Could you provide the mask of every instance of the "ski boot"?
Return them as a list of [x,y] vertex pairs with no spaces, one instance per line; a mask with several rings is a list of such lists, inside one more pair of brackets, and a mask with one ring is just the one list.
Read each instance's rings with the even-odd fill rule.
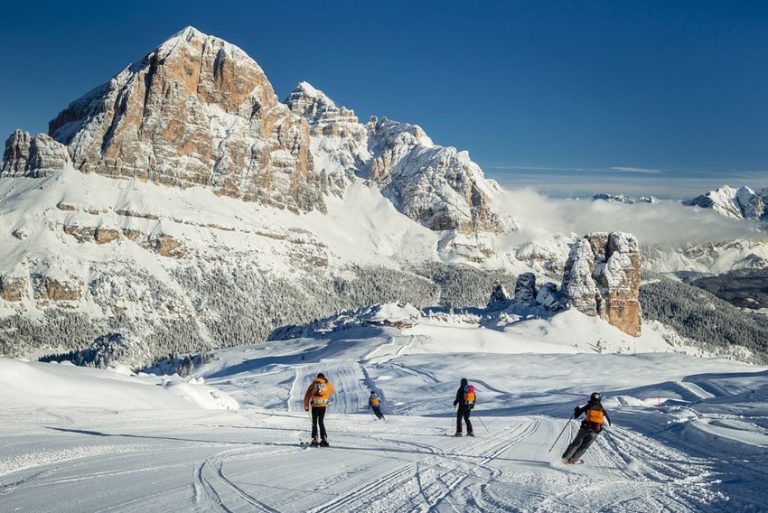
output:
[[329,447],[329,444],[327,440],[323,438],[319,444],[320,447]]
[[315,438],[313,438],[310,444],[310,447],[318,447],[319,445],[318,440]]
[[472,437],[476,436],[471,432],[468,432],[467,435],[468,437]]
[[462,437],[462,433],[461,432],[457,432],[452,436],[457,437]]

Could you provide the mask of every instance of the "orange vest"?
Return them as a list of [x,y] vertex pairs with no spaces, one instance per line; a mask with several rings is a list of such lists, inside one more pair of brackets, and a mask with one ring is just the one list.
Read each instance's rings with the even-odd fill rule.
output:
[[585,411],[586,417],[586,422],[596,426],[598,431],[600,430],[604,421],[605,416],[604,411],[600,408],[590,408]]
[[377,397],[372,397],[369,402],[371,406],[379,406],[380,403],[380,399]]

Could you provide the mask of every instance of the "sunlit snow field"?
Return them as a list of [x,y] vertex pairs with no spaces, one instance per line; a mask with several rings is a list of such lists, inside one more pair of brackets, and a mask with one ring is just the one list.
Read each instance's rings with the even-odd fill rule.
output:
[[[221,351],[191,379],[147,375],[0,359],[0,511],[38,512],[301,511],[525,511],[708,512],[765,511],[768,495],[764,488],[768,467],[768,369],[735,362],[663,352],[650,341],[630,352],[599,354],[578,344],[579,319],[570,322],[573,343],[567,342],[568,325],[532,324],[532,329],[491,330],[470,325],[423,319],[409,327],[364,326],[330,332],[327,336],[273,342]],[[567,417],[593,391],[601,391],[614,424],[585,455],[583,466],[563,466],[558,457],[579,425]],[[316,372],[324,372],[338,390],[327,417],[330,449],[310,449],[301,444],[309,440],[309,420],[300,403],[307,385]],[[453,397],[461,377],[467,377],[478,389],[478,405],[473,416],[477,438],[454,438]],[[371,388],[382,396],[387,421],[376,421],[365,405]],[[551,452],[547,451],[563,427],[566,432]]]

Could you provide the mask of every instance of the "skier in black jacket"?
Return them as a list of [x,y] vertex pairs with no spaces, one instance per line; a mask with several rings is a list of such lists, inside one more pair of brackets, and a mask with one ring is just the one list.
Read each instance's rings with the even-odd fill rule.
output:
[[469,384],[467,378],[462,378],[453,403],[454,407],[458,405],[457,414],[457,424],[456,431],[454,436],[458,437],[462,436],[462,417],[466,424],[468,436],[474,436],[470,417],[471,411],[475,404],[476,396],[474,386]]
[[565,462],[572,464],[579,463],[581,457],[594,441],[602,430],[604,421],[611,425],[613,425],[607,413],[602,406],[600,393],[594,392],[585,406],[575,408],[573,418],[577,418],[585,413],[585,418],[582,422],[579,430],[576,436],[566,450],[562,457]]

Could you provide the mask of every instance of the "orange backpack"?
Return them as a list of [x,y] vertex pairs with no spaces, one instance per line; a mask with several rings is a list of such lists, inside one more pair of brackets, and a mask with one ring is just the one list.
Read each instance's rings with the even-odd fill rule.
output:
[[313,384],[311,403],[314,406],[327,406],[329,402],[330,397],[332,390],[327,381],[316,379]]
[[469,385],[465,388],[464,395],[464,404],[468,406],[474,406],[476,399],[475,390],[473,385]]

